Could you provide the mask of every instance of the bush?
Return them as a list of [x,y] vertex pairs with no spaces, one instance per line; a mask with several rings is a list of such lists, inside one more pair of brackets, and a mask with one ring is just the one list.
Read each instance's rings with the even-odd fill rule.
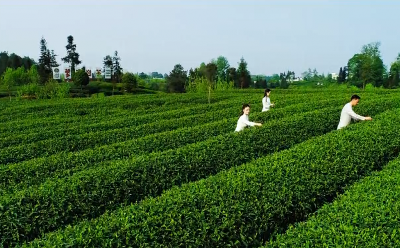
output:
[[37,98],[37,93],[40,89],[39,85],[36,83],[28,83],[30,84],[24,85],[19,87],[17,91],[17,98],[18,100],[25,99],[32,99]]
[[28,77],[28,82],[26,83],[34,85],[39,85],[40,81],[40,77],[38,72],[37,67],[36,65],[32,65],[28,72],[27,71]]
[[365,90],[370,91],[371,91],[375,90],[375,86],[374,88],[373,84],[369,83],[367,85],[366,83]]
[[82,87],[88,85],[90,81],[89,77],[86,72],[85,67],[84,67],[76,72],[75,72],[73,80],[75,85],[78,87],[80,87],[82,91],[82,88]]
[[58,99],[67,98],[71,95],[69,95],[70,93],[71,85],[68,83],[60,83],[59,85],[58,83],[57,93],[57,95],[56,93]]
[[136,77],[133,73],[127,72],[129,73],[124,73],[123,77],[122,75],[122,80],[123,88],[126,92],[131,93],[133,89],[135,89],[137,86],[137,81]]

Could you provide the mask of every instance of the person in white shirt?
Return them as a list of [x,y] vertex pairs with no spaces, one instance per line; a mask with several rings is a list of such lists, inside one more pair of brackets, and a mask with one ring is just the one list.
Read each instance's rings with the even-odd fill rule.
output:
[[351,101],[344,106],[341,112],[340,121],[338,125],[337,129],[340,129],[349,125],[351,121],[351,119],[358,120],[372,120],[372,118],[368,116],[369,117],[365,117],[357,114],[353,111],[352,107],[357,105],[359,102],[360,98],[358,95],[354,95],[351,97]]
[[249,104],[245,104],[242,106],[242,110],[241,115],[237,123],[237,128],[236,126],[235,132],[237,132],[241,131],[248,126],[262,126],[262,124],[260,123],[250,122],[248,116],[250,112],[250,106]]
[[273,102],[271,105],[270,96],[269,98],[271,90],[267,88],[264,93],[264,98],[262,99],[263,109],[262,107],[262,112],[265,112],[270,110],[271,109],[269,108],[274,106]]

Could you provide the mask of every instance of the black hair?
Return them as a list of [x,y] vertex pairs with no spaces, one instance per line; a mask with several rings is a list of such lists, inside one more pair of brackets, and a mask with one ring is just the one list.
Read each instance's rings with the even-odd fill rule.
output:
[[250,105],[248,104],[243,104],[240,116],[242,116],[244,113],[244,109],[248,107],[250,108]]
[[360,96],[356,95],[352,95],[351,100],[356,99],[360,100],[358,99],[360,99]]
[[268,96],[267,95],[267,93],[271,91],[268,87],[266,90],[265,88],[264,97]]

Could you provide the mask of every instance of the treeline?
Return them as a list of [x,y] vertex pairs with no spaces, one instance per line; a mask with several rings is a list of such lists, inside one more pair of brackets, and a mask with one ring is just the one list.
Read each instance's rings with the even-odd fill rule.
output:
[[309,69],[303,73],[302,72],[303,81],[321,85],[324,83],[334,83],[345,84],[365,89],[366,85],[371,85],[374,87],[395,88],[399,87],[400,75],[400,52],[391,64],[389,70],[387,69],[382,60],[380,50],[380,42],[374,42],[363,46],[361,51],[348,60],[347,64],[339,68],[338,74],[336,74],[334,78],[331,74],[326,75],[318,73],[316,69],[313,70]]
[[2,75],[7,69],[8,68],[17,69],[21,67],[22,67],[26,70],[30,69],[32,65],[36,64],[36,62],[31,58],[24,56],[26,57],[21,57],[18,55],[14,53],[10,54],[8,52],[4,51],[5,52],[0,52],[0,75]]
[[[303,72],[301,77],[297,77],[293,71],[287,71],[270,76],[260,75],[251,75],[248,69],[248,65],[243,57],[239,60],[237,67],[231,66],[226,57],[221,56],[206,63],[202,63],[197,67],[186,70],[178,63],[168,75],[155,72],[148,74],[143,73],[135,74],[128,72],[124,72],[118,50],[112,55],[106,55],[103,60],[103,70],[91,72],[85,70],[85,65],[78,74],[78,66],[82,64],[73,36],[67,36],[66,55],[60,59],[71,67],[71,78],[75,85],[82,90],[88,85],[91,77],[98,81],[104,81],[112,83],[112,94],[117,91],[121,93],[134,91],[136,87],[160,91],[181,93],[186,92],[210,92],[216,90],[221,90],[253,88],[287,88],[297,86],[320,86],[336,84],[345,84],[358,87],[363,89],[367,86],[390,88],[398,88],[400,83],[400,52],[388,70],[381,58],[380,43],[376,42],[364,45],[359,53],[350,58],[346,65],[339,68],[339,72],[326,75],[318,73],[316,69]],[[54,84],[53,75],[53,69],[60,66],[56,59],[58,55],[50,49],[43,36],[40,41],[40,56],[37,63],[29,57],[21,57],[13,53],[0,52],[0,82],[11,97],[11,91],[14,87],[29,84],[36,84],[44,86],[48,83]],[[111,75],[109,79],[105,79],[106,72],[105,68],[109,68]],[[66,81],[63,76],[59,82]]]

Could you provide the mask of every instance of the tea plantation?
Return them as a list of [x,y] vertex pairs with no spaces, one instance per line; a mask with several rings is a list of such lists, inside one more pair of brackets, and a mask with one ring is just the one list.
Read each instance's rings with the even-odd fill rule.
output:
[[[237,90],[213,94],[209,104],[206,94],[163,94],[80,99],[15,101],[0,100],[0,247],[400,247],[400,143],[400,90],[356,91],[329,89],[273,90],[270,98],[276,106],[267,112],[261,112],[263,90]],[[354,92],[361,96],[361,101],[354,109],[357,114],[373,117],[372,121],[356,122],[341,130],[336,130],[342,109]],[[250,121],[263,122],[262,127],[252,127],[238,133],[234,132],[243,102],[251,104]]]

